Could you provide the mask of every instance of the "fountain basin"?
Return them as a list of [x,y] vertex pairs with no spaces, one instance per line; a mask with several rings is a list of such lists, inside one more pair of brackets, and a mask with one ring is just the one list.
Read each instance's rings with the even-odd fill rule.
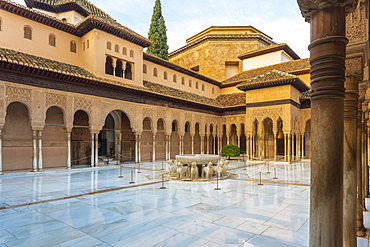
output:
[[186,164],[190,165],[194,160],[197,164],[207,164],[208,162],[217,163],[220,158],[220,156],[218,155],[214,155],[196,154],[194,155],[188,154],[184,155],[176,155],[175,157],[176,161],[181,162],[182,164]]

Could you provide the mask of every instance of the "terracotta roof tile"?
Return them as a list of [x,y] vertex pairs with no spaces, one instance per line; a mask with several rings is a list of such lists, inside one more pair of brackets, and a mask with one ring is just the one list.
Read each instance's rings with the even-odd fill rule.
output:
[[258,49],[247,52],[239,56],[238,58],[242,59],[241,60],[256,56],[257,56],[272,52],[282,50],[286,52],[288,54],[294,59],[300,59],[300,57],[285,43],[281,43],[283,44],[274,44]]
[[245,106],[246,104],[246,100],[244,91],[240,93],[238,93],[222,94],[218,96],[217,95],[216,101],[219,103],[224,107],[230,107],[241,106]]
[[203,96],[201,96],[197,94],[191,93],[177,89],[159,84],[147,81],[144,81],[144,85],[147,89],[165,96],[176,97],[174,98],[182,99],[188,101],[204,104],[216,107],[222,107],[222,106],[217,100]]
[[277,64],[258,68],[250,70],[245,71],[230,78],[229,78],[222,82],[223,83],[223,87],[232,86],[248,80],[271,71],[275,69],[287,73],[296,75],[304,73],[309,73],[310,66],[309,62],[309,58],[305,58],[307,59],[301,59]]
[[309,90],[309,87],[300,79],[297,76],[287,73],[276,70],[272,70],[272,71],[266,73],[258,76],[254,78],[248,80],[237,85],[237,88],[244,91],[262,88],[278,86],[287,85],[291,85],[293,86],[302,92],[303,91]]

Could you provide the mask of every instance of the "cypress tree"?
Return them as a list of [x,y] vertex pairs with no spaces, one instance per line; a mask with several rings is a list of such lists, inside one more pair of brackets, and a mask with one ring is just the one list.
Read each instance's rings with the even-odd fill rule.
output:
[[153,43],[153,44],[147,48],[147,52],[157,56],[163,59],[168,60],[168,48],[166,30],[167,32],[164,19],[162,15],[161,4],[160,0],[156,0],[155,3],[153,10],[150,27],[148,35],[149,41],[150,39]]

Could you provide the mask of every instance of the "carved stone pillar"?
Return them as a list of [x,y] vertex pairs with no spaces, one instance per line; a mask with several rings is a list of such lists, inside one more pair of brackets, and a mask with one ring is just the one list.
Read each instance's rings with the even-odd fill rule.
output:
[[95,133],[92,133],[91,136],[91,167],[94,167],[95,159],[95,150],[94,146],[95,140]]
[[166,160],[169,160],[170,158],[170,135],[166,135]]
[[191,135],[191,154],[194,155],[194,135],[195,134]]
[[287,152],[288,154],[287,141],[287,134],[284,133],[283,135],[284,137],[284,161],[287,161],[288,160],[287,156],[288,158]]
[[98,138],[99,140],[98,135],[100,134],[96,133],[95,134],[95,147],[94,145],[95,149],[95,162],[94,162],[96,167],[98,167],[99,163],[99,142]]
[[204,135],[200,135],[200,139],[201,141],[200,145],[201,147],[200,146],[201,152],[201,154],[204,154]]
[[364,206],[363,187],[363,175],[362,148],[362,103],[359,99],[358,103],[357,122],[357,145],[356,149],[357,153],[356,152],[357,182],[357,236],[365,236],[365,232],[366,230],[363,223],[363,210]]
[[182,155],[183,155],[184,150],[183,145],[184,147],[183,138],[184,136],[183,135],[179,135],[180,142],[179,145],[179,154]]
[[152,162],[155,162],[156,158],[156,134],[157,133],[153,132],[153,138],[152,153]]
[[277,157],[277,136],[275,133],[273,134],[274,142],[273,140],[274,146],[274,161],[276,161]]
[[67,169],[71,169],[71,130],[67,130]]
[[292,154],[292,150],[291,146],[292,148],[291,142],[292,136],[291,134],[287,134],[287,158],[288,162],[291,162]]
[[347,247],[354,247],[357,245],[356,228],[356,204],[357,196],[356,165],[356,145],[357,137],[352,133],[356,133],[357,123],[358,87],[357,80],[351,76],[347,76],[345,83],[345,89],[346,87],[344,106],[344,166],[343,189],[344,193],[343,208],[343,244]]
[[135,148],[136,146],[135,151],[136,149],[135,154],[136,152],[135,162],[137,163],[141,162],[141,135],[139,134],[135,134]]
[[227,136],[227,145],[230,145],[230,138],[231,137]]
[[43,167],[42,150],[42,130],[39,130],[38,133],[38,171],[43,171]]
[[32,172],[36,172],[37,170],[37,130],[33,130],[32,132],[33,144],[33,149],[32,166]]
[[343,207],[339,206],[343,204],[343,141],[344,119],[344,81],[346,49],[347,42],[345,24],[346,11],[352,11],[356,5],[357,0],[317,0],[313,1],[297,0],[304,18],[311,23],[311,43],[309,47],[311,68],[311,141],[312,145],[311,166],[310,222],[310,247],[324,246],[328,247],[343,246]]

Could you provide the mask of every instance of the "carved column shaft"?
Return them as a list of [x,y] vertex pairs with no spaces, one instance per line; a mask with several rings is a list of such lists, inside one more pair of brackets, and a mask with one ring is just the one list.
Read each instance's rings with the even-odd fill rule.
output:
[[42,155],[43,157],[42,152],[42,132],[40,129],[38,132],[38,136],[39,140],[38,138],[39,143],[38,150],[39,151],[38,154],[38,171],[43,171],[43,162]]
[[35,130],[32,131],[33,145],[33,149],[32,166],[32,171],[35,172],[37,171],[37,131]]
[[345,94],[344,109],[344,158],[343,189],[344,193],[343,208],[343,242],[345,247],[354,247],[357,245],[356,230],[356,203],[357,197],[356,164],[356,153],[357,137],[352,133],[356,133],[357,123],[358,87],[357,80],[353,77],[346,77],[345,86],[346,90]]
[[67,169],[71,169],[71,131],[67,130]]
[[310,213],[310,247],[324,246],[328,247],[343,246],[343,207],[339,206],[343,204],[343,141],[344,119],[344,80],[346,49],[347,42],[345,28],[346,11],[356,6],[356,0],[335,0],[327,1],[319,0],[313,1],[297,0],[303,16],[311,23],[311,43],[309,47],[310,53],[311,73],[311,144],[312,142]]
[[364,206],[363,187],[363,177],[362,156],[362,105],[361,101],[358,101],[357,123],[357,151],[356,155],[357,177],[357,236],[363,236],[365,235],[364,231],[366,230],[363,224],[363,210]]
[[95,154],[94,156],[95,151],[94,147],[95,139],[95,135],[93,132],[91,135],[91,167],[93,167],[95,162]]

